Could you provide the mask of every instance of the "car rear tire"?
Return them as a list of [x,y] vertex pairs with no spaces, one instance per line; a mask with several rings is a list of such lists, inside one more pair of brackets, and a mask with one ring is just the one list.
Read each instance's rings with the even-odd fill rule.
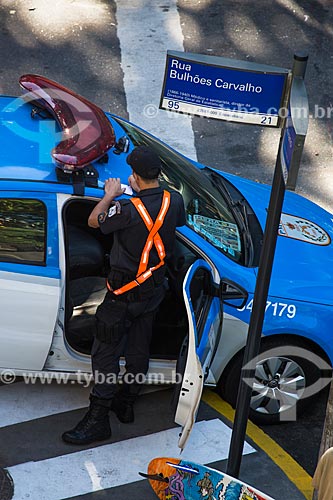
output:
[[[322,375],[321,369],[309,359],[313,353],[306,344],[292,338],[269,337],[263,340],[258,361],[256,365],[255,378],[251,397],[249,418],[254,422],[261,425],[280,423],[284,421],[296,420],[304,411],[313,397],[302,398],[304,391],[317,381]],[[230,361],[217,386],[217,390],[224,400],[229,402],[235,409],[241,370],[243,361],[244,349]],[[297,355],[299,349],[306,350],[309,356]],[[286,346],[290,347],[289,351],[293,354],[286,354]],[[266,351],[271,351],[266,358]],[[323,359],[323,365],[327,365]]]

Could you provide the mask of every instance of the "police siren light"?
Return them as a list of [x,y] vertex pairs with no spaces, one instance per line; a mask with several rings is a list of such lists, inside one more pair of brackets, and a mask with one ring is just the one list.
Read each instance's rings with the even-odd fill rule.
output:
[[27,74],[20,77],[19,81],[20,85],[25,91],[24,96],[25,100],[47,112],[55,119],[61,130],[60,143],[50,152],[57,166],[65,173],[72,173],[81,169],[104,157],[109,149],[115,145],[116,141],[114,129],[102,109],[81,96],[54,81],[38,75]]

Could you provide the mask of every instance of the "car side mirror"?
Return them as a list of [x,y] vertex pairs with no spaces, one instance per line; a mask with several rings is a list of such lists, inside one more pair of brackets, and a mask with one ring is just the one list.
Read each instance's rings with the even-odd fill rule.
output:
[[129,149],[130,143],[130,141],[128,137],[126,136],[121,136],[114,146],[114,148],[113,153],[119,155],[122,153],[127,153]]
[[244,307],[247,301],[248,297],[248,292],[242,287],[238,284],[226,278],[222,278],[220,282],[220,296],[223,303],[231,307],[235,308],[240,309]]

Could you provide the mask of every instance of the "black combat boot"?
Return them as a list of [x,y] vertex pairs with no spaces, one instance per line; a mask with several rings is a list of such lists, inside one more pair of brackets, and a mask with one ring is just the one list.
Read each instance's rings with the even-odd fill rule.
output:
[[130,423],[134,422],[134,412],[133,407],[135,399],[136,399],[138,390],[134,388],[124,385],[118,392],[115,396],[112,401],[111,408],[115,413],[120,422],[125,423]]
[[65,432],[62,436],[63,441],[67,443],[82,445],[88,444],[97,441],[101,441],[109,439],[111,436],[111,431],[108,413],[110,409],[111,400],[101,399],[91,395],[90,398],[90,406],[88,411],[81,421],[72,430]]
[[115,397],[112,403],[111,410],[115,412],[120,422],[125,423],[130,423],[134,422],[134,416],[133,403],[125,400],[120,397]]

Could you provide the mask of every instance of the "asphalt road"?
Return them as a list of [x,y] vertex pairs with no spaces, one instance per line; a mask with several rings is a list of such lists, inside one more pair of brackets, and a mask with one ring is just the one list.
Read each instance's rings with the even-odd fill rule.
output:
[[[26,385],[19,381],[10,386],[0,386],[0,402],[6,404],[7,413],[0,404],[0,500],[9,500],[12,496],[5,496],[2,487],[1,467],[6,468],[14,483],[14,500],[65,500],[98,500],[108,498],[123,500],[134,496],[139,499],[152,500],[156,497],[146,480],[139,476],[138,472],[146,472],[149,460],[160,455],[210,465],[221,472],[226,470],[231,431],[228,416],[206,400],[210,391],[206,391],[198,411],[197,420],[187,445],[181,456],[176,444],[180,428],[175,426],[171,403],[173,390],[169,388],[141,394],[135,406],[135,422],[131,424],[121,424],[112,412],[110,418],[112,437],[108,441],[82,446],[69,445],[61,441],[61,433],[70,428],[85,414],[89,390],[77,384],[52,384],[47,387],[42,384]],[[288,498],[295,500],[304,500],[304,482],[309,483],[309,478],[296,466],[298,477],[292,482],[286,477],[283,466],[277,464],[256,441],[256,431],[247,437],[243,452],[240,479],[277,499]],[[8,425],[8,414],[12,412],[12,424]],[[289,458],[284,451],[280,450],[285,459]]]
[[279,443],[283,449],[289,453],[312,477],[317,464],[325,417],[328,393],[328,388],[321,392],[309,405],[304,414],[300,416],[296,422],[288,422],[277,425],[265,426],[260,426],[262,430]]
[[[309,54],[306,82],[309,98],[311,117],[297,188],[298,192],[332,211],[333,188],[332,149],[332,120],[328,117],[333,100],[330,83],[333,79],[333,41],[332,37],[333,11],[328,0],[281,0],[277,2],[232,0],[179,0],[177,6],[186,51],[222,56],[291,68],[294,51],[303,50]],[[106,110],[127,117],[128,113],[123,75],[131,75],[131,68],[122,66],[116,13],[117,5],[115,1],[47,0],[2,0],[0,7],[0,52],[1,56],[0,93],[19,96],[18,77],[25,73],[38,73],[58,81],[97,103]],[[271,183],[280,131],[198,118],[193,118],[192,122],[196,152],[199,161],[260,182]],[[325,398],[322,394],[299,422],[264,429],[279,442],[312,474],[317,458],[325,409]],[[154,25],[147,25],[141,36],[155,37],[156,30]],[[136,0],[131,3],[140,16],[140,9],[147,5],[148,0]],[[148,85],[142,109],[150,103],[150,89]],[[149,53],[141,68],[143,77],[150,58]],[[167,0],[158,7],[167,11],[170,5]],[[155,86],[161,86],[163,81],[156,81]]]

